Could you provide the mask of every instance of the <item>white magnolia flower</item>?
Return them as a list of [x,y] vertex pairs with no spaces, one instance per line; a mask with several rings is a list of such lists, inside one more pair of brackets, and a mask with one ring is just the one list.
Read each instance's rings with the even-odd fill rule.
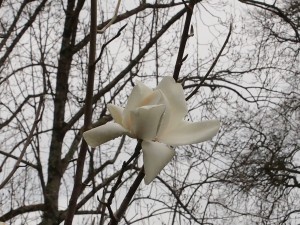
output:
[[148,184],[152,181],[172,158],[176,152],[169,146],[175,146],[199,143],[210,139],[218,132],[220,125],[219,120],[212,120],[192,123],[183,120],[188,112],[183,90],[182,86],[174,81],[173,77],[165,77],[154,90],[146,86],[140,82],[134,87],[129,97],[125,108],[109,104],[108,109],[113,117],[114,121],[87,131],[83,135],[88,145],[95,147],[124,134],[134,138],[143,140],[142,145],[145,175],[145,183]]

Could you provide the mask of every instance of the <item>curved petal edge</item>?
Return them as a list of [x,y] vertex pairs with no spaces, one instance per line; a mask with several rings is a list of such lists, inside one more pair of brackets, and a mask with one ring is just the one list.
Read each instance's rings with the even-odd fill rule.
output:
[[158,140],[169,145],[174,146],[193,144],[194,144],[209,140],[218,133],[220,126],[220,121],[216,120],[207,120],[209,121],[196,122],[192,123],[184,121],[181,121],[176,128],[170,131],[164,133],[159,136]]
[[119,124],[122,125],[123,115],[122,116],[124,109],[124,108],[111,104],[108,104],[107,107],[110,113],[113,118],[114,121]]
[[149,141],[143,141],[142,143],[142,147],[144,164],[145,176],[144,180],[146,185],[150,184],[160,172],[171,160],[175,154],[175,151],[166,145],[162,143]]
[[104,125],[94,128],[83,133],[83,136],[88,145],[92,147],[96,147],[106,142],[116,138],[122,135],[127,133],[127,130],[120,125],[118,124],[113,122],[109,122]]

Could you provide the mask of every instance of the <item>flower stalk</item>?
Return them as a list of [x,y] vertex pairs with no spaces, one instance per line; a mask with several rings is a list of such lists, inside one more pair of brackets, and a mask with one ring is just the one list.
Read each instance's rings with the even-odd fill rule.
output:
[[145,175],[144,171],[144,167],[142,167],[142,168],[139,172],[134,182],[131,186],[129,190],[121,204],[119,208],[111,219],[109,225],[117,225],[118,223],[124,215],[129,205],[129,204]]

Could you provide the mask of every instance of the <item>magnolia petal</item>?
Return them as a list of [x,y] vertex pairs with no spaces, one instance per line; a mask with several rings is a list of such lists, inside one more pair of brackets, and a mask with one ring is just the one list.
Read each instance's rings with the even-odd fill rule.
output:
[[144,98],[142,100],[139,104],[139,106],[154,105],[158,105],[162,98],[162,94],[160,90],[154,90],[153,92]]
[[175,80],[171,77],[164,77],[157,87],[163,94],[163,101],[165,105],[166,103],[166,111],[164,117],[164,119],[161,125],[161,131],[172,129],[175,126],[177,126],[177,121],[179,122],[183,120],[188,111],[186,103],[183,89],[181,85],[181,84],[175,82]]
[[118,124],[113,122],[109,122],[104,125],[94,128],[83,133],[83,136],[88,145],[90,145],[92,147],[96,147],[106,142],[116,138],[122,135],[127,133],[127,130],[122,127],[122,126]]
[[153,90],[142,83],[141,82],[137,82],[137,85],[133,88],[131,93],[129,97],[128,98],[127,104],[124,110],[123,119],[122,123],[125,128],[129,130],[131,129],[131,125],[130,114],[131,111],[141,106],[141,103],[142,101],[153,93]]
[[127,113],[132,110],[140,106],[140,104],[145,98],[153,93],[153,90],[142,83],[141,82],[137,82],[137,85],[133,87],[132,91],[129,97],[128,98],[127,104],[125,108],[124,113]]
[[183,88],[181,84],[175,82],[175,80],[171,77],[164,77],[160,83],[158,84],[157,89],[158,89],[162,91],[166,99],[170,105],[172,111],[174,109],[176,110],[176,114],[172,115],[172,117],[177,119],[181,119],[186,115],[188,111],[187,107],[184,93]]
[[145,176],[144,180],[147,185],[153,181],[153,180],[160,172],[171,160],[174,155],[175,155],[175,151],[166,145],[162,143],[149,141],[143,141],[142,144],[143,158],[144,164]]
[[174,146],[199,143],[210,139],[215,135],[216,135],[220,127],[220,122],[217,120],[210,120],[208,121],[198,122],[192,123],[184,121],[181,121],[176,128],[170,131],[162,133],[157,139],[158,140],[169,145]]
[[116,106],[112,104],[108,104],[107,107],[113,118],[115,122],[121,125],[122,125],[123,116],[122,116],[124,109],[124,108],[117,106]]
[[132,124],[132,129],[131,131],[137,138],[145,140],[151,140],[155,139],[157,134],[158,128],[160,124],[162,116],[165,110],[165,106],[163,105],[152,105],[148,106],[144,106],[132,111],[130,115]]

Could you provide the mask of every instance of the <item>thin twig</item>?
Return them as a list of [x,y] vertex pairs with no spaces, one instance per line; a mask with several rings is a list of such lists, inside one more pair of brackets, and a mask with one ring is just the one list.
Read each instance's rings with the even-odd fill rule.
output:
[[183,56],[187,40],[190,36],[189,33],[192,15],[193,13],[194,4],[195,5],[197,1],[193,0],[191,0],[188,6],[183,0],[184,5],[185,3],[185,8],[187,9],[187,13],[183,31],[179,48],[176,62],[173,75],[174,80],[177,81],[178,79],[181,67],[184,60],[183,61]]
[[102,45],[100,53],[94,64],[97,64],[101,58],[104,51],[105,47],[118,37],[121,35],[121,31],[128,25],[126,23],[125,25],[121,27],[116,35],[111,39],[107,42]]
[[209,69],[205,75],[197,86],[189,95],[186,99],[186,101],[190,99],[194,94],[196,94],[199,89],[204,82],[210,74],[212,70],[213,70],[219,59],[228,42],[232,32],[232,24],[230,24],[229,31],[225,41],[223,44],[223,45],[217,56]]
[[114,15],[110,21],[105,27],[100,30],[97,30],[97,33],[101,33],[100,34],[105,32],[105,30],[111,26],[116,20],[118,15],[119,8],[121,1],[122,0],[118,0]]
[[40,97],[40,99],[36,113],[34,122],[29,134],[24,145],[24,146],[18,159],[10,173],[8,175],[0,185],[0,189],[2,189],[9,181],[19,167],[20,163],[21,163],[24,156],[28,147],[30,144],[34,134],[34,132],[40,120],[41,113],[43,104],[44,102],[43,97]]

